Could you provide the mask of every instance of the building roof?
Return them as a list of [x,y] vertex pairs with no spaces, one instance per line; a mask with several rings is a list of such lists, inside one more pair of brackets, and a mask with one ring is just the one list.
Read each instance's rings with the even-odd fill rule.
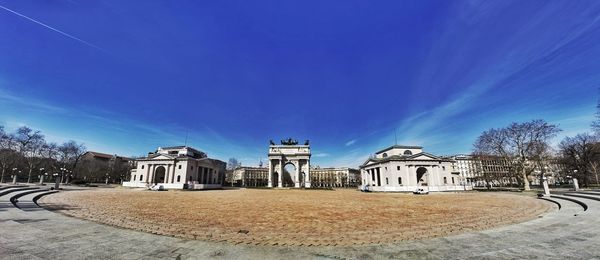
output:
[[416,146],[398,145],[393,145],[389,147],[381,150],[377,152],[376,153],[376,154],[380,154],[381,153],[389,150],[398,148],[399,149],[420,149],[424,148],[420,146]]
[[367,165],[371,162],[378,163],[382,163],[392,161],[407,161],[424,160],[422,159],[416,159],[417,157],[424,156],[432,158],[428,160],[435,161],[452,162],[455,160],[444,158],[430,154],[425,152],[421,152],[421,153],[414,154],[409,156],[401,155],[394,155],[383,158],[370,158],[365,161],[361,166],[362,167]]
[[88,154],[90,154],[95,157],[103,158],[108,159],[112,159],[113,157],[120,158],[126,160],[131,160],[130,158],[122,156],[115,155],[103,153],[91,151],[89,151],[85,153]]
[[161,149],[179,149],[186,148],[186,146],[172,146],[168,147],[158,147]]

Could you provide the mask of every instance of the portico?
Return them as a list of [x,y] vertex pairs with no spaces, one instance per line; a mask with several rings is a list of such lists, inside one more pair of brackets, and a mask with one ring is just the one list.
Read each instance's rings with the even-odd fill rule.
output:
[[160,148],[154,153],[150,153],[148,157],[137,160],[137,169],[131,173],[130,182],[124,182],[122,186],[133,187],[148,187],[154,185],[161,185],[167,189],[182,189],[186,187],[189,189],[212,189],[221,187],[224,176],[225,163],[219,160],[212,159],[208,158],[204,153],[189,147],[181,146],[183,147],[174,147]]
[[373,158],[369,158],[361,167],[361,174],[363,187],[368,185],[370,191],[402,191],[411,192],[419,188],[425,188],[430,191],[470,190],[472,186],[465,186],[459,172],[455,171],[452,160],[436,156],[422,151],[422,147],[416,146],[402,146],[396,145],[389,148],[377,152]]

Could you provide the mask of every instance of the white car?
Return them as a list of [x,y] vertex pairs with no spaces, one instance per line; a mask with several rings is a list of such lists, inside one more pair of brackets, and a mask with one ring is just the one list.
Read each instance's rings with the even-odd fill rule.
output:
[[413,193],[414,194],[429,194],[429,191],[427,189],[420,188],[416,189]]
[[363,186],[359,189],[363,192],[371,192],[369,188],[370,188],[370,185],[369,186],[368,184]]

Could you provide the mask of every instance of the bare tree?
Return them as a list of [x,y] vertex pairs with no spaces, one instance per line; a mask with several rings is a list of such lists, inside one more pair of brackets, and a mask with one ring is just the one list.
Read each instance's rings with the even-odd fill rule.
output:
[[4,126],[0,126],[0,166],[1,170],[0,179],[0,183],[4,183],[4,177],[6,170],[13,166],[18,157],[15,153],[14,149],[16,144],[15,145],[14,135],[7,134],[4,130]]
[[595,117],[596,117],[595,121],[593,121],[591,126],[596,136],[600,136],[600,99],[599,99],[596,107],[597,109],[597,111]]
[[592,174],[593,172],[594,176],[595,174],[596,186],[600,186],[600,184],[598,174],[600,171],[600,162],[599,162],[596,160],[589,162],[589,168]]
[[536,164],[531,161],[542,157],[543,150],[549,148],[548,141],[555,136],[561,130],[555,125],[549,124],[543,120],[532,120],[532,121],[521,123],[513,123],[504,128],[498,129],[491,129],[482,133],[474,143],[474,154],[483,154],[496,156],[504,160],[506,164],[510,166],[511,173],[523,187],[526,190],[530,190],[530,186],[529,177],[535,168]]
[[234,177],[235,171],[235,169],[241,166],[241,163],[235,158],[230,158],[228,161],[226,170],[226,178],[231,184],[231,186],[234,186],[235,180],[235,175]]
[[28,175],[27,183],[31,183],[31,177],[33,169],[37,167],[40,161],[41,154],[40,154],[42,147],[45,143],[44,137],[40,131],[34,131],[30,128],[25,126],[17,129],[16,136],[15,140],[17,144],[18,151],[25,159],[29,170]]
[[78,169],[77,166],[81,158],[86,151],[86,148],[84,144],[80,143],[78,143],[72,140],[64,143],[58,147],[59,160],[63,165],[64,168],[70,168],[73,172],[74,177],[77,177],[77,173],[76,169]]
[[600,138],[597,136],[591,135],[587,133],[579,134],[573,137],[567,137],[562,140],[559,146],[561,153],[562,161],[568,168],[569,172],[573,173],[574,177],[578,178],[583,181],[584,186],[588,186],[590,182],[591,166],[592,164],[600,159],[600,143],[599,145]]

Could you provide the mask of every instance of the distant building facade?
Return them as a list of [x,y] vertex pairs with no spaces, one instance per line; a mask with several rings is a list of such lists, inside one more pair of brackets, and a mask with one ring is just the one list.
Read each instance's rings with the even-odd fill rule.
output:
[[459,172],[461,177],[465,181],[467,185],[476,186],[484,186],[485,183],[478,172],[481,171],[482,167],[481,161],[475,157],[471,155],[461,154],[449,157],[455,161],[455,170]]
[[128,176],[131,168],[135,165],[135,161],[130,158],[122,156],[90,151],[88,151],[82,155],[77,167],[78,167],[77,172],[82,175],[79,177],[88,182],[105,182],[105,180],[112,182],[119,182]]
[[130,181],[122,183],[126,187],[148,187],[152,185],[161,185],[167,189],[214,189],[221,188],[224,180],[226,163],[220,160],[208,158],[205,153],[187,146],[175,146],[173,147],[159,147],[154,153],[149,153],[147,157],[136,160],[137,162],[137,168],[131,171],[130,177]]
[[311,182],[313,187],[327,187],[331,188],[346,187],[358,187],[361,183],[361,177],[360,170],[346,167],[338,168],[321,168],[317,167],[311,169]]
[[233,170],[233,181],[236,186],[247,187],[265,187],[268,185],[269,175],[269,171],[267,167],[250,167],[240,166]]
[[421,146],[409,146],[395,145],[376,152],[374,157],[371,157],[360,166],[362,183],[363,187],[368,185],[370,191],[412,192],[418,188],[425,188],[430,191],[448,191],[471,190],[472,186],[468,185],[462,178],[459,172],[454,169],[455,160],[437,156],[424,152]]

